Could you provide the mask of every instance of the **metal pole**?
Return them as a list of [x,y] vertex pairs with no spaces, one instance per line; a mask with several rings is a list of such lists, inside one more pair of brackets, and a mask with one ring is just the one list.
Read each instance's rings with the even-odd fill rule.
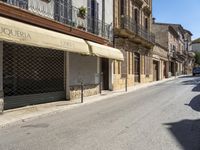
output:
[[176,60],[174,63],[174,67],[175,79],[176,77]]
[[83,96],[84,92],[83,94],[84,90],[84,86],[82,81],[81,84],[81,103],[83,103],[83,99],[84,95]]
[[126,73],[125,82],[125,90],[127,93],[128,89],[127,91],[128,83],[128,78]]
[[103,72],[99,73],[99,93],[102,94],[102,80]]

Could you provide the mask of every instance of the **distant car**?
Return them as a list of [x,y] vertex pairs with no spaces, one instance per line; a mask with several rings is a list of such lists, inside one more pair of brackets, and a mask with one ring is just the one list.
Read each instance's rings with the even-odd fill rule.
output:
[[200,67],[196,67],[194,68],[193,69],[193,73],[192,71],[193,75],[193,76],[198,75],[200,75]]

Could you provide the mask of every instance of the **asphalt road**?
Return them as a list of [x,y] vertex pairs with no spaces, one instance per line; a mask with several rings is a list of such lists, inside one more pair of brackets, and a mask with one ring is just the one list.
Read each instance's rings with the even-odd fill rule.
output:
[[200,150],[200,77],[185,77],[157,85],[120,96],[79,107],[74,109],[59,113],[46,117],[39,118],[34,120],[25,122],[0,129],[0,150]]

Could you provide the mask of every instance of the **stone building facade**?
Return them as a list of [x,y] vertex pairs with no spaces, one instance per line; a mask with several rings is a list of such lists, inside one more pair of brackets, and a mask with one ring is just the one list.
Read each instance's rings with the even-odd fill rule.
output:
[[113,89],[119,89],[124,88],[126,82],[128,86],[133,86],[134,84],[150,82],[153,80],[151,68],[152,68],[152,49],[154,45],[154,36],[151,32],[152,0],[115,0],[114,3],[114,46],[123,52],[125,61],[121,62],[115,61],[113,64],[114,68],[113,69]]
[[115,60],[123,61],[123,55],[121,51],[112,47],[112,39],[113,17],[106,19],[105,15],[113,12],[113,0],[108,0],[108,4],[103,0],[56,0],[52,1],[36,0],[0,0],[0,49],[0,73],[0,111],[3,109],[10,109],[30,105],[56,101],[80,98],[81,94],[81,82],[84,86],[84,96],[90,96],[100,93],[100,89],[109,89],[112,82],[112,61]]
[[192,74],[192,70],[194,66],[195,58],[194,59],[195,55],[192,51],[192,36],[193,34],[188,30],[184,29],[184,38],[186,57],[187,57],[185,62],[184,63],[184,74]]
[[156,23],[154,20],[152,27],[152,29],[156,36],[156,42],[168,49],[168,56],[169,62],[168,77],[173,76],[185,74],[188,71],[186,71],[188,59],[190,58],[189,52],[191,39],[192,34],[181,26],[180,24],[159,23]]
[[156,42],[158,43],[167,49],[168,49],[169,68],[168,71],[169,71],[168,74],[169,78],[170,76],[174,76],[176,75],[178,66],[176,58],[176,52],[178,48],[179,44],[179,36],[175,29],[170,25],[168,24],[160,23],[156,23],[154,22],[152,26],[152,29],[156,36]]
[[153,80],[156,81],[161,80],[167,78],[168,78],[169,67],[168,54],[168,49],[164,47],[157,43],[156,44],[153,49],[153,69],[152,67],[153,71],[152,70],[153,74]]
[[197,39],[196,39],[191,42],[192,50],[193,52],[197,52],[195,51],[200,52],[200,38],[199,38]]
[[177,43],[177,45],[178,43],[176,52],[177,68],[177,75],[181,75],[184,74],[184,68],[185,62],[187,59],[187,51],[185,45],[185,31],[183,27],[179,24],[172,24],[173,28],[175,29],[178,34],[178,38],[179,36]]

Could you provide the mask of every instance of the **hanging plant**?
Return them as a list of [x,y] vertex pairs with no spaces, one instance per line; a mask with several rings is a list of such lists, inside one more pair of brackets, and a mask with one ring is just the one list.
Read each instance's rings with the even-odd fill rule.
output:
[[79,10],[78,15],[78,17],[85,19],[86,13],[86,8],[82,6],[77,10]]

